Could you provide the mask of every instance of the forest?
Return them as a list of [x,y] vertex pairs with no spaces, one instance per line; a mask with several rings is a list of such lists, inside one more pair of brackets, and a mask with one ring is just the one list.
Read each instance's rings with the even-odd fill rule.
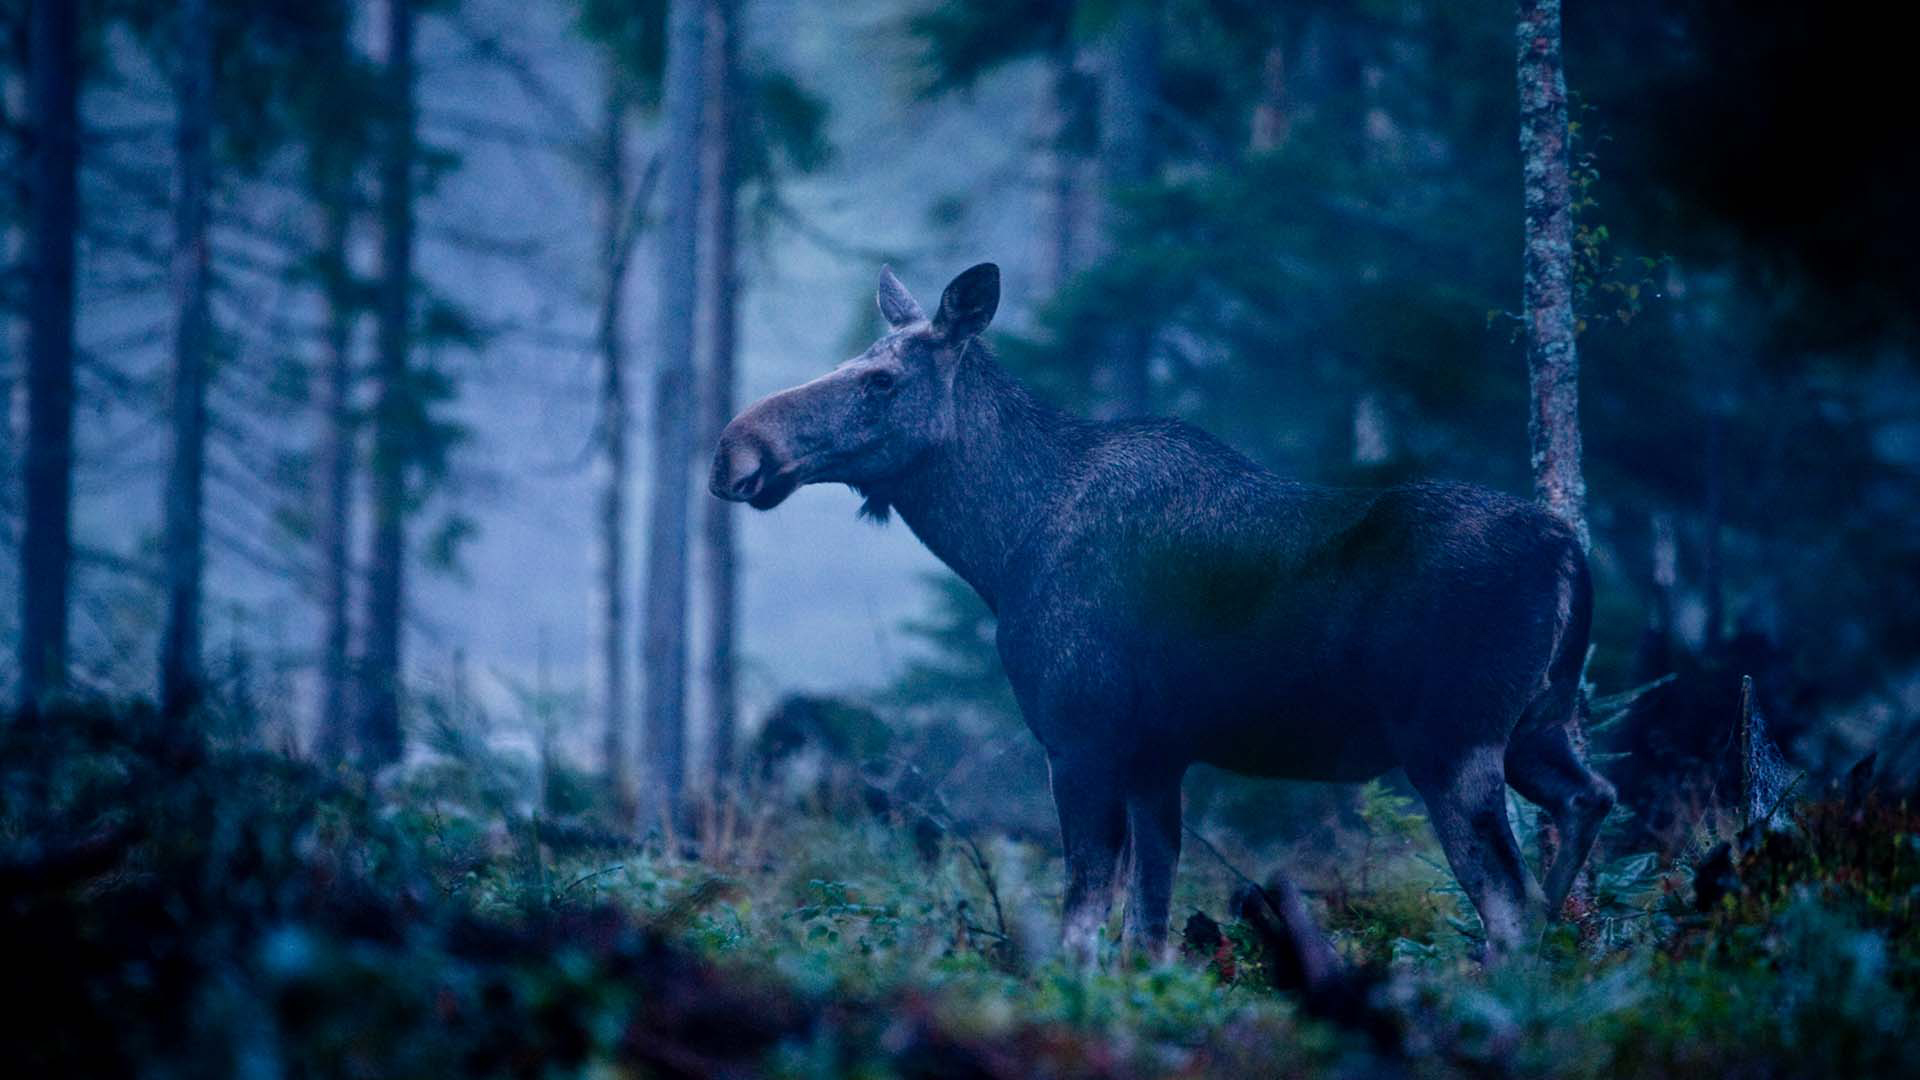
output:
[[[0,942],[9,1000],[0,1053],[21,1075],[610,1077],[1906,1076],[1920,1069],[1920,433],[1920,137],[1901,102],[1906,43],[1843,9],[1785,2],[1317,0],[0,0]],[[952,429],[955,386],[988,385],[1082,440],[1168,416],[1214,435],[1282,490],[1424,491],[1457,480],[1570,553],[1542,604],[1569,715],[1500,721],[1490,804],[1466,814],[1420,753],[1359,778],[1178,762],[1165,836],[1128,801],[1114,850],[1088,847],[1054,713],[1087,716],[1089,756],[1116,755],[1138,718],[1089,682],[1032,689],[1081,639],[1026,627],[971,554],[877,473],[776,471],[778,391],[842,385],[908,402],[920,348],[949,396],[909,469],[981,432]],[[1367,603],[1291,617],[1398,644],[1383,670],[1337,655],[1215,653],[1165,698],[1312,679],[1317,701],[1370,700],[1403,681],[1425,719],[1448,692],[1504,679],[1475,601],[1406,620],[1494,529],[1476,518],[1444,561],[1368,579]],[[1276,587],[1178,541],[1134,555],[1189,591],[1153,610],[1128,686],[1198,638],[1191,605],[1236,612]],[[1037,450],[963,492],[968,524],[1006,513],[1032,537],[1091,504],[1056,497]],[[1593,830],[1536,803],[1511,748],[1546,731],[1597,778]],[[1514,927],[1460,831],[1504,838],[1540,918]],[[1196,482],[1149,508],[1178,537],[1253,513]],[[1362,721],[1328,712],[1285,728],[1366,742]],[[1458,587],[1503,595],[1513,545]],[[1172,848],[1171,896],[1139,883]]]

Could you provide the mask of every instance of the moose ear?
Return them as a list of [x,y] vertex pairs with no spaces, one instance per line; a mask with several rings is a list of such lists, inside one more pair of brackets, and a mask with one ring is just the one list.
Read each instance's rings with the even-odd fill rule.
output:
[[876,297],[879,309],[890,327],[898,328],[925,320],[926,316],[916,301],[891,270],[890,266],[882,266]]
[[981,263],[962,272],[945,289],[933,325],[934,332],[948,341],[964,341],[982,332],[990,323],[996,311],[1000,294],[1000,271],[994,263]]

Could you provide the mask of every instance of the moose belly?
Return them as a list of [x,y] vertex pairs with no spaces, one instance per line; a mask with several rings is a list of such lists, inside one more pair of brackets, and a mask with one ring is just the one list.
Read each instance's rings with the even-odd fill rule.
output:
[[1400,765],[1389,726],[1390,707],[1365,685],[1319,676],[1310,670],[1291,672],[1271,661],[1260,665],[1204,666],[1211,670],[1161,685],[1153,715],[1160,717],[1162,743],[1171,752],[1233,772],[1264,777],[1345,782],[1367,781]]
[[1356,782],[1372,779],[1401,764],[1380,725],[1370,718],[1332,713],[1289,713],[1257,713],[1210,718],[1191,731],[1190,755],[1194,760],[1245,775],[1302,780]]

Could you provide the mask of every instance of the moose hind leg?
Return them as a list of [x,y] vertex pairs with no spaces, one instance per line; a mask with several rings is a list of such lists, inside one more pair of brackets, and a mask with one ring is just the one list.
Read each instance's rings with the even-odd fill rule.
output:
[[1172,886],[1180,853],[1182,819],[1180,773],[1135,782],[1126,800],[1131,846],[1131,878],[1123,935],[1129,948],[1141,950],[1152,962],[1161,960],[1168,934]]
[[1056,754],[1049,759],[1050,781],[1061,825],[1063,852],[1067,877],[1062,932],[1063,943],[1070,956],[1084,967],[1096,960],[1096,940],[1110,913],[1118,860],[1126,839],[1127,819],[1123,785],[1115,771],[1104,764]]
[[1559,844],[1550,865],[1543,867],[1545,899],[1549,918],[1558,918],[1576,876],[1589,855],[1601,825],[1615,803],[1615,788],[1586,765],[1572,743],[1571,731],[1565,722],[1525,724],[1517,731],[1505,754],[1506,776],[1517,792],[1546,812],[1558,833]]
[[1478,912],[1486,932],[1489,960],[1499,959],[1528,943],[1544,921],[1544,903],[1539,887],[1521,855],[1506,814],[1506,784],[1499,748],[1481,747],[1452,763],[1409,767],[1408,775],[1426,803],[1431,821],[1453,873]]

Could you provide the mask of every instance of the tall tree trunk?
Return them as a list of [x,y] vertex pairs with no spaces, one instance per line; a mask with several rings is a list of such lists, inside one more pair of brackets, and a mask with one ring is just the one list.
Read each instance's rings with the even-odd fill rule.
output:
[[666,68],[663,91],[666,134],[663,186],[666,212],[660,243],[657,338],[659,348],[652,441],[652,487],[646,572],[643,657],[645,739],[648,783],[642,813],[681,813],[686,733],[689,484],[693,441],[694,337],[696,313],[705,0],[670,0]]
[[[1153,135],[1153,119],[1159,103],[1160,31],[1160,4],[1143,2],[1130,5],[1116,16],[1107,41],[1108,57],[1102,83],[1100,118],[1101,171],[1107,210],[1101,238],[1103,249],[1112,246],[1119,216],[1116,201],[1150,180],[1155,172],[1158,154]],[[1151,327],[1122,319],[1109,343],[1103,398],[1107,415],[1141,414],[1151,410],[1150,360],[1154,334]]]
[[353,412],[352,340],[358,313],[349,260],[353,214],[352,174],[349,166],[332,165],[319,184],[322,219],[320,274],[326,325],[321,386],[319,444],[316,464],[318,496],[316,539],[320,557],[322,628],[316,757],[333,765],[345,760],[353,744],[349,687],[351,540],[356,433]]
[[[1578,416],[1576,325],[1573,304],[1572,224],[1567,93],[1563,69],[1560,0],[1518,0],[1516,38],[1525,225],[1523,297],[1530,390],[1529,439],[1536,496],[1547,509],[1571,526],[1583,551],[1590,546],[1581,461],[1581,435]],[[1587,746],[1583,718],[1587,704],[1582,700],[1569,720],[1574,748],[1584,758]],[[1540,839],[1543,861],[1550,864],[1559,851],[1559,834],[1543,815]],[[1575,880],[1571,897],[1590,908],[1591,878],[1583,867]]]
[[1044,171],[1041,190],[1037,295],[1048,296],[1059,290],[1075,271],[1078,198],[1077,187],[1084,156],[1076,142],[1080,111],[1085,108],[1082,79],[1075,69],[1075,50],[1070,41],[1060,42],[1046,56],[1046,76],[1043,83],[1041,134]]
[[630,95],[616,61],[608,60],[607,93],[599,158],[600,308],[596,329],[596,350],[599,366],[596,469],[597,495],[594,552],[597,583],[591,615],[595,678],[602,729],[603,763],[607,784],[618,806],[630,813],[633,794],[628,734],[627,673],[629,665],[626,596],[626,494],[629,481],[629,399],[625,368],[623,315],[629,228],[629,175],[625,145]]
[[[20,352],[14,333],[15,326],[10,312],[0,312],[0,544],[10,548],[16,541],[15,522],[18,509],[15,485],[19,472],[17,439],[13,421],[15,396],[21,382],[15,366]],[[0,264],[13,265],[11,225],[0,224]],[[17,612],[0,618],[17,616]],[[10,571],[19,570],[17,564]]]
[[387,119],[380,174],[381,270],[377,302],[378,396],[374,412],[374,445],[371,471],[373,530],[367,582],[366,651],[361,667],[361,704],[358,731],[362,762],[371,769],[399,759],[403,751],[400,710],[405,569],[406,479],[412,390],[409,384],[415,120],[413,54],[414,12],[411,0],[387,0],[385,75]]
[[1352,414],[1352,464],[1362,467],[1374,467],[1386,464],[1391,459],[1391,421],[1378,393],[1367,391],[1359,395],[1354,402]]
[[21,553],[21,610],[20,661],[22,703],[28,709],[65,687],[67,679],[67,633],[71,548],[70,527],[73,458],[75,241],[78,225],[78,14],[74,3],[40,2],[29,6],[29,108],[32,138],[29,186],[31,278],[28,293],[28,422],[25,455],[25,519]]
[[[26,382],[25,378],[26,326],[17,308],[0,311],[0,520],[4,520],[4,543],[17,554],[22,496],[20,482],[25,434]],[[25,102],[27,89],[26,66],[16,63],[0,74],[0,115],[9,131],[0,145],[0,174],[18,178],[26,177],[30,149],[23,131],[30,121]],[[8,206],[0,225],[0,265],[22,269],[26,265],[24,223],[29,214],[20,179],[9,180]],[[3,615],[8,625],[21,614],[17,608]],[[17,561],[6,572],[16,575],[20,568]]]
[[1723,401],[1715,401],[1708,413],[1704,470],[1704,521],[1705,537],[1702,572],[1702,586],[1705,597],[1705,615],[1703,650],[1709,657],[1718,658],[1725,640],[1726,628],[1724,574],[1725,465],[1727,404]]
[[[705,253],[708,271],[704,445],[714,445],[734,412],[737,323],[736,213],[738,113],[737,58],[738,0],[708,0],[708,87],[703,168],[709,191]],[[734,504],[708,497],[702,500],[706,622],[709,637],[704,668],[713,777],[722,787],[732,779],[737,722],[735,653],[737,638],[737,564],[734,534]]]
[[177,182],[172,259],[174,319],[174,363],[172,389],[172,454],[164,512],[167,613],[161,653],[161,700],[164,714],[177,718],[192,708],[203,694],[200,642],[204,544],[203,529],[209,353],[211,345],[208,238],[212,174],[211,139],[214,66],[209,0],[183,0],[178,11],[179,72],[177,94]]
[[1667,511],[1658,511],[1649,515],[1649,577],[1648,616],[1635,657],[1634,682],[1643,683],[1672,672],[1671,646],[1674,629],[1678,575],[1678,553],[1673,514]]
[[[11,550],[19,541],[18,529],[22,494],[18,488],[24,439],[25,373],[23,361],[26,354],[24,324],[11,309],[0,313],[0,530],[0,541]],[[0,264],[17,267],[22,264],[20,231],[14,214],[0,224]],[[0,163],[7,172],[24,172],[18,147],[11,147]],[[14,610],[0,617],[10,620],[18,617],[20,611]],[[16,561],[6,572],[17,573],[20,569]]]
[[1262,66],[1261,93],[1252,115],[1249,144],[1251,150],[1257,153],[1273,152],[1284,146],[1291,132],[1291,106],[1287,90],[1285,43],[1277,41],[1266,50]]
[[1572,231],[1568,104],[1562,59],[1560,3],[1556,0],[1518,0],[1517,38],[1520,141],[1524,181],[1525,238],[1524,261],[1524,312],[1531,399],[1529,438],[1536,495],[1546,507],[1573,527],[1584,550],[1589,544],[1578,413],[1578,369],[1573,302]]

